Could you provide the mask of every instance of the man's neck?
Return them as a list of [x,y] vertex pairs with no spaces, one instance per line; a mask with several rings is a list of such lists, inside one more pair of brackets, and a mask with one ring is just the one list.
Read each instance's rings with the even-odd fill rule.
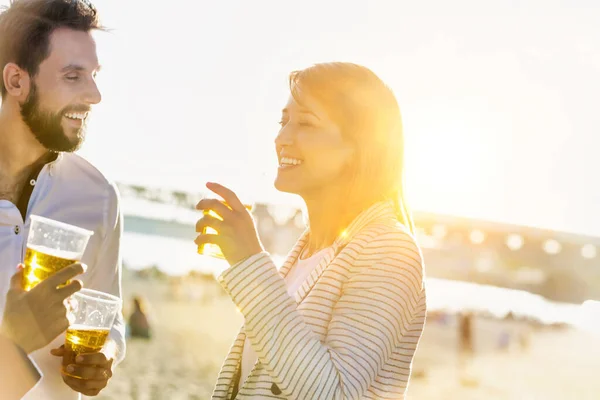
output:
[[18,108],[8,102],[0,107],[0,181],[17,179],[25,173],[41,163],[45,162],[51,153],[38,142],[29,128],[23,121]]
[[23,122],[17,105],[13,104],[9,100],[0,107],[0,200],[7,200],[13,203],[17,204],[26,183],[35,168],[49,161],[52,154],[38,142],[27,125]]

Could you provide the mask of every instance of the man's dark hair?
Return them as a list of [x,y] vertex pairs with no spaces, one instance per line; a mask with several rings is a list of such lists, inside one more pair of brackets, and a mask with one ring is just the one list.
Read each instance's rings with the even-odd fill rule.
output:
[[[13,62],[26,71],[32,78],[37,74],[40,64],[50,55],[50,36],[55,29],[66,28],[85,32],[104,29],[100,24],[96,8],[87,0],[12,0],[9,6],[0,8],[0,74],[8,63]],[[7,92],[4,81],[0,77],[0,96],[4,97]]]

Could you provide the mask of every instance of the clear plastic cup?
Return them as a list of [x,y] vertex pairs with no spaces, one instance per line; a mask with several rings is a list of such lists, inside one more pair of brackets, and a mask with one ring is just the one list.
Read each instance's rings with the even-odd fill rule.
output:
[[23,283],[23,289],[28,291],[45,279],[60,270],[74,263],[81,261],[83,255],[89,240],[93,232],[79,227],[32,214],[24,263],[25,265]]
[[[198,254],[212,257],[220,259],[225,259],[225,258],[219,246],[215,244],[209,243],[199,245],[197,250]],[[211,210],[204,210],[203,213],[205,215],[209,215],[218,219],[223,220],[215,211]],[[219,234],[215,229],[208,227],[204,227],[201,233],[204,234]],[[244,206],[248,211],[252,212],[254,207],[252,204],[244,204]],[[229,206],[226,202],[222,201],[222,203],[229,207]]]
[[[65,345],[65,354],[63,357],[63,370],[70,364],[75,364],[75,359],[79,354],[86,353],[86,354],[99,352],[103,349],[117,315],[122,306],[122,300],[118,297],[105,293],[85,288],[69,297],[67,301],[68,305],[68,317],[70,324],[66,334]],[[64,373],[68,375],[73,376],[64,370]]]

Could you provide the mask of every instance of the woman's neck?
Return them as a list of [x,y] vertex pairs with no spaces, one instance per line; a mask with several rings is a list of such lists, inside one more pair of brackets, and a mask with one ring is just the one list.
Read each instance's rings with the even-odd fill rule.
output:
[[351,207],[346,198],[341,191],[338,190],[327,193],[321,193],[317,195],[303,197],[307,208],[309,221],[310,233],[308,245],[303,256],[305,258],[326,247],[332,245],[335,240],[348,226],[358,214],[362,211],[361,207]]

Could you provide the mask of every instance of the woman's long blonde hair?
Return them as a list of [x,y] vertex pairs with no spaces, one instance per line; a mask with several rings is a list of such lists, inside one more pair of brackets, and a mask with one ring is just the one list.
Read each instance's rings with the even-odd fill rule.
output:
[[414,224],[405,198],[404,181],[404,144],[401,113],[396,99],[392,91],[377,75],[367,68],[353,63],[335,62],[318,64],[305,69],[292,72],[289,78],[290,91],[296,101],[302,104],[302,93],[308,94],[322,105],[327,111],[330,117],[341,129],[344,139],[349,141],[355,148],[355,157],[351,167],[351,178],[348,184],[348,195],[343,202],[349,210],[362,210],[379,201],[391,199],[394,203],[398,220],[414,233]]

